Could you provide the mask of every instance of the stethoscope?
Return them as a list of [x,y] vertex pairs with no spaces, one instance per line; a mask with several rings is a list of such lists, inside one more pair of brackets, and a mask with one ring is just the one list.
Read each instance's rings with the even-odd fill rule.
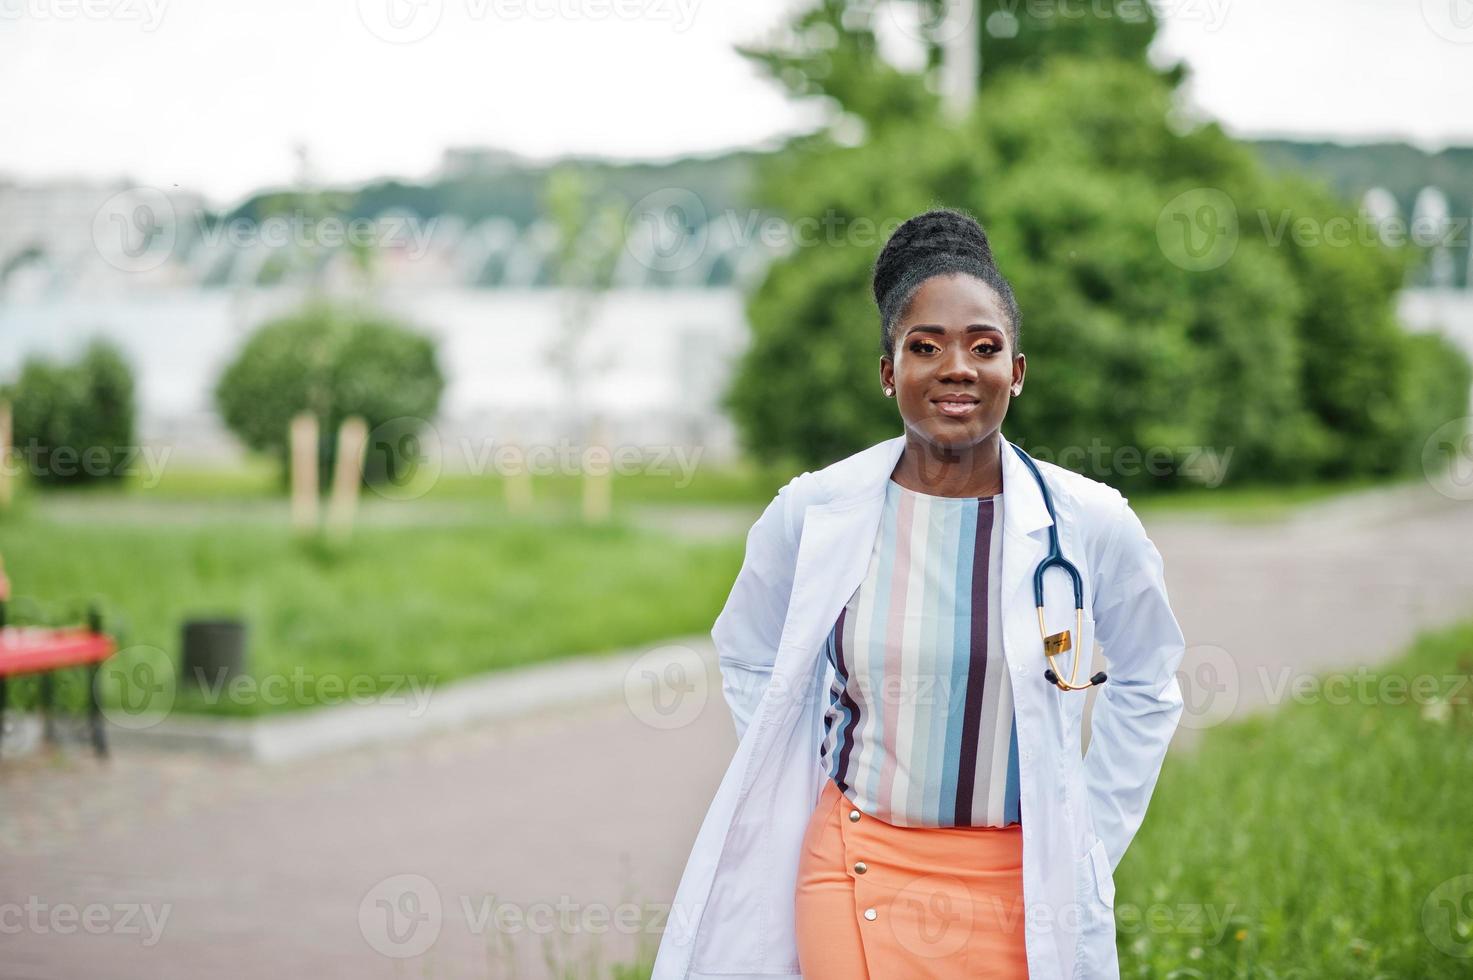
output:
[[[1076,566],[1062,555],[1058,534],[1058,520],[1048,488],[1034,460],[1018,445],[1009,443],[1031,472],[1039,487],[1046,508],[1052,522],[1049,527],[1049,552],[1034,572],[1034,590],[1040,636],[1050,665],[1044,672],[1045,679],[1065,691],[1085,689],[1106,682],[1106,672],[1100,671],[1092,676],[1087,684],[1074,684],[1079,667],[1083,635],[1082,625],[1083,605],[1082,579]],[[1068,629],[1051,635],[1047,633],[1044,622],[1044,574],[1051,567],[1061,568],[1072,580],[1076,612],[1076,633],[1081,642],[1075,646]],[[1068,682],[1063,681],[1055,668],[1054,657],[1067,652],[1074,649],[1074,667]]]

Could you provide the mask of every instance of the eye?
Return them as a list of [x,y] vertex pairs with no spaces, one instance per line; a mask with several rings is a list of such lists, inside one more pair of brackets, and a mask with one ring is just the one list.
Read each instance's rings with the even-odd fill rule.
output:
[[973,348],[974,351],[981,351],[985,354],[995,354],[1002,348],[994,343],[985,343]]
[[913,352],[919,353],[938,349],[934,345],[922,340],[919,340],[912,343],[909,348]]

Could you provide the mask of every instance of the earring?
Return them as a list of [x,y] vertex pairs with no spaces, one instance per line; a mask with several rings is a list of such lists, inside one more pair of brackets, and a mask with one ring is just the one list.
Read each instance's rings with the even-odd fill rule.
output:
[[891,386],[885,386],[883,390],[885,395],[889,397],[893,396],[895,389]]

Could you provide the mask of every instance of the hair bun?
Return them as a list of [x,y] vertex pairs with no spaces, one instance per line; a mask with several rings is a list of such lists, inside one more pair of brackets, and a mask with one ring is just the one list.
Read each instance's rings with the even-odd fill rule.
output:
[[888,240],[876,261],[873,278],[873,291],[877,305],[883,307],[885,297],[905,275],[906,271],[919,265],[928,265],[941,258],[948,257],[963,264],[974,262],[983,267],[995,265],[989,240],[983,228],[974,218],[958,210],[945,208],[931,210],[911,218],[898,227]]

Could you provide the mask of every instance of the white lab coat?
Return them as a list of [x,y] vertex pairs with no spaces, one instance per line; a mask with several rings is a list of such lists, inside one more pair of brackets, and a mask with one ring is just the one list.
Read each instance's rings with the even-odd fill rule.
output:
[[[1002,557],[1003,647],[1013,685],[1019,752],[1027,961],[1031,980],[1118,978],[1113,909],[1115,868],[1140,825],[1183,706],[1176,675],[1185,642],[1167,601],[1161,557],[1123,496],[1103,484],[1040,460],[1057,511],[1062,552],[1078,566],[1085,586],[1084,651],[1103,648],[1108,676],[1092,709],[1089,754],[1080,759],[1084,691],[1062,692],[1047,681],[1032,587],[1034,569],[1046,553],[1050,519],[1033,477],[1006,443],[1001,451],[1005,497]],[[906,443],[903,434],[792,481],[782,488],[748,533],[744,563],[712,632],[739,744],[703,821],[671,906],[651,980],[742,980],[800,976],[794,925],[796,883],[801,841],[827,774],[820,765],[822,722],[833,671],[822,651],[833,622],[863,578],[880,522],[886,485]],[[1044,577],[1048,630],[1075,629],[1073,593],[1066,573],[1051,571]],[[1073,653],[1058,659],[1068,677]]]

